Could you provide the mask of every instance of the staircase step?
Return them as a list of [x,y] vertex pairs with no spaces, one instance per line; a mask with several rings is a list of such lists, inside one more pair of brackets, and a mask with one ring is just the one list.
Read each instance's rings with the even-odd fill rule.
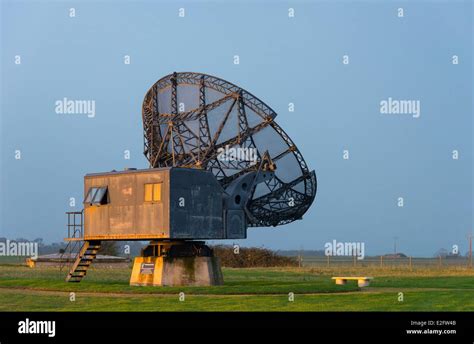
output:
[[85,241],[83,245],[79,252],[78,252],[73,265],[70,270],[68,276],[66,277],[66,281],[71,282],[80,282],[85,275],[92,262],[96,257],[96,255],[101,246],[99,241],[89,242]]
[[69,277],[71,278],[77,278],[81,279],[87,274],[82,274],[78,275],[74,274]]
[[83,258],[85,257],[81,258],[81,262],[91,262],[94,260],[90,258]]
[[86,271],[81,271],[75,270],[75,271],[70,273],[70,275],[84,275],[88,272]]
[[82,279],[83,276],[84,278],[84,275],[77,275],[71,274],[73,275],[70,275],[66,278],[71,279]]

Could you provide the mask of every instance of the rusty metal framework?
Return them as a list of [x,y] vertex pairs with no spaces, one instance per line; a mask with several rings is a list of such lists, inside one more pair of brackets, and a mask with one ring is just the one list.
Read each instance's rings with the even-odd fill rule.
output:
[[[225,188],[242,175],[258,170],[266,158],[275,170],[273,177],[261,184],[252,187],[252,195],[247,206],[248,226],[275,226],[284,224],[300,219],[310,206],[315,198],[317,184],[315,172],[310,171],[301,154],[291,139],[275,121],[276,113],[269,107],[250,93],[231,83],[210,75],[189,72],[179,73],[175,72],[157,81],[148,91],[143,101],[142,112],[144,132],[144,153],[152,168],[175,166],[206,169],[211,171]],[[235,152],[245,152],[241,156]]]

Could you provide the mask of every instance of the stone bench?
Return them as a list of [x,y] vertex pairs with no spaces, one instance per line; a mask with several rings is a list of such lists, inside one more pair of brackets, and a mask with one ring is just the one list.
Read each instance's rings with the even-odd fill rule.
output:
[[369,286],[370,282],[373,278],[374,277],[333,277],[331,278],[336,281],[334,282],[338,285],[344,285],[346,284],[348,280],[357,280],[359,288],[360,287],[365,287]]

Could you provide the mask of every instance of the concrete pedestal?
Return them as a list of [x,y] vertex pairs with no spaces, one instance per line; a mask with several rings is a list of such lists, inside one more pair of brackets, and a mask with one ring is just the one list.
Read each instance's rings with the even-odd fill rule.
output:
[[146,257],[135,257],[134,264],[130,281],[130,286],[202,286],[223,285],[223,277],[221,269],[220,260],[218,257],[178,257],[156,256],[150,256]]

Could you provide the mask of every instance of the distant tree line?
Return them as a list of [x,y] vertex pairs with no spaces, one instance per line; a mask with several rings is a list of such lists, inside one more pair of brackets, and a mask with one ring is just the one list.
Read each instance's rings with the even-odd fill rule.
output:
[[[271,266],[264,264],[289,265],[295,263],[291,260],[285,260],[285,258],[293,259],[292,257],[304,256],[307,257],[316,256],[318,257],[325,256],[325,250],[284,250],[274,251],[262,248],[247,248],[241,247],[240,249],[243,256],[236,256],[233,252],[233,246],[218,245],[213,247],[214,251],[218,253],[228,266],[234,266],[260,264],[263,266]],[[134,257],[141,255],[141,249],[147,245],[147,242],[137,241],[103,241],[100,248],[99,254],[106,255],[128,257]],[[67,244],[66,242],[50,243],[45,243],[43,238],[37,238],[33,240],[29,240],[25,238],[8,239],[4,237],[0,237],[0,242],[6,242],[7,240],[19,242],[34,242],[38,244],[38,253],[41,255],[58,253],[65,249]],[[444,248],[441,248],[432,255],[435,257],[450,258],[463,257],[460,251],[456,253],[451,252]],[[396,253],[397,257],[407,257],[404,253]],[[469,252],[465,252],[465,256],[469,257]],[[392,253],[384,256],[390,256],[395,255]],[[250,262],[244,262],[243,259],[246,259]]]

